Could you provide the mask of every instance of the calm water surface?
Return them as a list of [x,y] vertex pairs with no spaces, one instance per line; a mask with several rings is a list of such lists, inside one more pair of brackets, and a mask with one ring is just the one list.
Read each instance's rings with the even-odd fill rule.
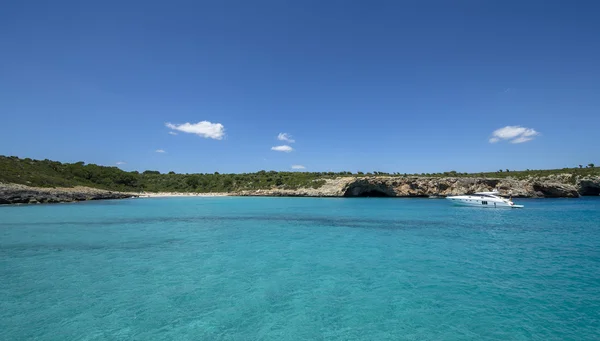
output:
[[204,198],[164,198],[49,205],[0,207],[0,340],[600,340],[600,199],[516,200],[527,206],[522,210],[456,207],[444,200],[416,199]]

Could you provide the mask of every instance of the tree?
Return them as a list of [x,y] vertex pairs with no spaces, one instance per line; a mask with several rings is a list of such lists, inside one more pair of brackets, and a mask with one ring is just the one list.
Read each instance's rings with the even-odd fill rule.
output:
[[595,167],[594,163],[589,163],[588,166],[590,168],[594,168]]
[[191,176],[186,179],[186,183],[189,188],[193,190],[194,190],[198,187],[199,181],[198,177],[194,176]]
[[580,169],[584,167],[580,164],[579,167]]
[[223,186],[226,190],[230,190],[233,185],[234,181],[230,178],[228,177],[223,180]]
[[507,174],[509,172],[511,171],[508,169],[506,169]]

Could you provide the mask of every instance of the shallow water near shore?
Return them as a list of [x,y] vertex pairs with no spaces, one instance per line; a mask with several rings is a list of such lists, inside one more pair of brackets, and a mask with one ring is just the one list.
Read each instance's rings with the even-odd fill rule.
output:
[[66,204],[0,207],[0,340],[599,340],[600,334],[600,198],[516,200],[524,209],[487,209],[455,206],[443,199],[367,199],[195,197],[120,200]]

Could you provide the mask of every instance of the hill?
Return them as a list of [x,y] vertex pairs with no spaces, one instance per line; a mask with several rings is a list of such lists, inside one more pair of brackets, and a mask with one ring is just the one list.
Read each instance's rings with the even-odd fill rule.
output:
[[546,170],[502,171],[482,173],[461,173],[453,171],[439,173],[413,174],[375,172],[371,173],[333,172],[288,172],[260,171],[255,173],[227,174],[212,173],[208,174],[177,174],[173,172],[162,174],[157,171],[148,170],[143,172],[127,172],[117,168],[79,162],[75,163],[64,163],[48,160],[36,160],[24,158],[0,156],[0,182],[19,184],[37,187],[67,187],[84,186],[112,191],[135,192],[196,192],[200,193],[221,192],[234,192],[276,189],[290,191],[302,188],[317,189],[326,184],[327,180],[345,177],[364,178],[381,177],[403,178],[412,177],[446,178],[511,179],[521,180],[531,178],[542,178],[554,175],[561,175],[563,180],[568,183],[575,183],[580,177],[600,177],[600,169],[591,164],[585,167]]

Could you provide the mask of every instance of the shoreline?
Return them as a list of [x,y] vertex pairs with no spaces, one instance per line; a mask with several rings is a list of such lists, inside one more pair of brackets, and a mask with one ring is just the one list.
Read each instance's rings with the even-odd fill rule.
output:
[[408,198],[412,197],[443,198],[447,196],[489,191],[495,189],[499,191],[501,195],[516,198],[576,198],[582,196],[598,196],[600,192],[600,177],[572,178],[571,173],[562,175],[525,179],[465,178],[397,177],[381,176],[357,178],[353,177],[341,177],[330,179],[324,179],[324,183],[316,188],[296,188],[274,187],[270,189],[242,190],[227,192],[155,192],[137,191],[122,192],[79,186],[69,188],[33,187],[20,184],[0,183],[0,204],[28,204],[70,202],[109,199],[144,198],[189,197],[332,197],[340,198],[357,197],[393,197]]
[[132,195],[138,198],[154,198],[177,197],[217,197],[234,196],[234,194],[230,193],[217,192],[213,193],[202,193],[180,192],[143,192],[138,194]]

